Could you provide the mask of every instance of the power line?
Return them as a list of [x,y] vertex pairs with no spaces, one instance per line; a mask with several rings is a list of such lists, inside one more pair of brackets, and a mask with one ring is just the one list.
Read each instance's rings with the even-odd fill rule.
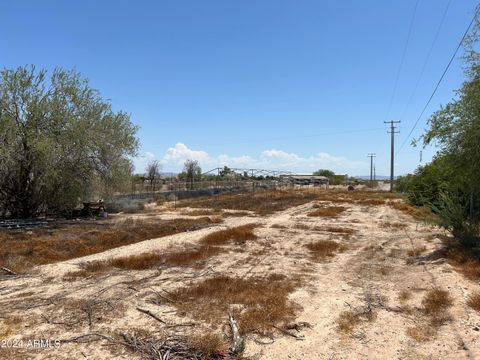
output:
[[401,71],[402,70],[406,54],[410,39],[413,26],[416,15],[419,0],[417,0],[415,4],[414,10],[413,13],[409,26],[407,37],[403,51],[400,64],[397,72],[392,93],[389,104],[387,110],[387,114],[386,118],[388,118],[389,117],[391,108],[393,104],[393,101],[395,97],[399,79]]
[[455,58],[458,51],[465,40],[469,32],[471,27],[473,24],[478,13],[478,8],[475,12],[473,17],[461,39],[456,48],[448,63],[429,98],[413,126],[397,152],[397,155],[401,151],[405,144],[408,140],[416,127],[434,96],[439,86],[446,74],[450,66]]
[[447,14],[452,0],[449,0],[441,18],[441,20],[438,27],[424,62],[419,76],[416,82],[413,90],[400,117],[402,120],[415,95],[421,80],[422,79],[428,63],[439,35],[444,23]]

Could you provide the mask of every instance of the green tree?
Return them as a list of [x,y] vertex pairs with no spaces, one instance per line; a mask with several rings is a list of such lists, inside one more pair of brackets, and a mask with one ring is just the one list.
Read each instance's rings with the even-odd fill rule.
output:
[[110,104],[102,99],[97,91],[90,87],[88,81],[76,72],[55,69],[49,79],[45,70],[36,71],[33,67],[20,67],[12,70],[5,69],[0,72],[0,216],[25,217],[35,216],[42,212],[56,212],[72,208],[81,200],[97,194],[103,196],[107,195],[127,184],[132,170],[130,157],[135,155],[138,147],[138,142],[135,136],[137,129],[130,121],[129,115],[123,112],[113,112]]
[[475,26],[466,43],[466,79],[456,94],[455,98],[432,115],[428,122],[429,128],[422,137],[424,145],[435,145],[439,149],[432,163],[418,169],[415,174],[402,184],[409,195],[409,199],[415,203],[428,203],[431,207],[440,217],[440,224],[462,240],[466,239],[471,244],[472,235],[478,235],[480,208],[478,204],[480,197],[480,182],[478,178],[480,171],[480,55],[475,49],[479,38],[480,20],[477,16]]
[[313,173],[313,175],[318,176],[324,176],[328,178],[332,178],[335,174],[333,171],[325,169],[319,169]]
[[185,161],[183,171],[184,177],[187,183],[189,183],[190,189],[194,190],[193,189],[193,185],[195,181],[200,181],[201,179],[201,175],[202,171],[198,161],[189,159]]
[[319,169],[313,173],[313,175],[318,176],[323,176],[328,178],[331,185],[338,185],[343,183],[346,179],[344,175],[336,175],[333,171],[325,169]]

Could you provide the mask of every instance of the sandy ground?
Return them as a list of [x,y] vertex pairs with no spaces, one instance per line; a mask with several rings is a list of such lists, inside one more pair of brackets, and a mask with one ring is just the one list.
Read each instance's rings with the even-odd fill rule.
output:
[[[253,336],[247,339],[246,356],[257,359],[472,359],[480,357],[480,315],[465,304],[468,295],[480,289],[479,284],[466,279],[443,261],[409,263],[408,250],[426,246],[426,255],[441,246],[439,230],[415,221],[410,217],[385,205],[376,206],[344,204],[347,210],[336,218],[319,218],[306,216],[314,204],[310,203],[265,217],[251,216],[226,218],[224,223],[209,228],[146,241],[82,258],[39,267],[28,277],[0,278],[0,319],[14,315],[21,316],[22,323],[9,335],[8,339],[62,339],[60,348],[28,348],[12,349],[7,346],[0,347],[0,359],[18,358],[47,359],[129,359],[138,357],[122,347],[109,345],[107,340],[90,336],[80,343],[70,341],[74,338],[87,333],[112,334],[121,329],[139,328],[161,333],[164,325],[137,311],[137,307],[152,310],[169,324],[181,324],[191,320],[176,314],[175,308],[167,304],[155,305],[148,302],[154,291],[169,291],[216,274],[247,277],[275,273],[304,276],[309,280],[291,295],[291,300],[301,306],[296,320],[310,323],[313,327],[301,330],[302,340],[278,333],[269,345],[259,344]],[[162,250],[170,246],[194,246],[202,236],[220,229],[254,222],[260,225],[256,230],[259,239],[253,243],[248,243],[242,251],[231,251],[212,258],[204,269],[184,268],[166,268],[144,271],[117,271],[72,282],[62,280],[65,273],[78,269],[82,262]],[[448,310],[452,318],[425,341],[417,341],[406,334],[408,329],[425,325],[429,321],[418,312],[424,293],[433,288],[447,289],[453,299],[453,306]],[[325,261],[314,262],[303,245],[317,239],[334,239],[346,245],[346,250]],[[373,320],[359,323],[351,334],[338,331],[338,318],[342,312],[366,307],[374,314]],[[354,229],[355,233],[348,239],[336,234],[314,229],[327,225]],[[86,321],[83,312],[86,298],[97,304],[90,324]],[[153,220],[179,217],[173,212],[148,217]],[[399,295],[403,289],[412,294],[410,299],[401,302]],[[406,224],[405,228],[386,227],[385,222]],[[198,325],[194,331],[205,331],[204,325]],[[178,332],[190,331],[179,326]]]

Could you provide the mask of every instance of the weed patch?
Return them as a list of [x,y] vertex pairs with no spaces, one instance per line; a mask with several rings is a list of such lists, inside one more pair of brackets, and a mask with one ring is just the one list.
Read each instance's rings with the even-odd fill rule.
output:
[[430,322],[432,326],[439,326],[448,320],[449,320],[449,316],[447,312],[448,309],[453,303],[452,299],[447,291],[439,289],[432,289],[427,292],[422,301],[422,312],[430,318]]
[[308,212],[308,216],[313,217],[336,217],[340,214],[346,210],[344,207],[335,206],[331,206],[329,207],[325,207],[319,208],[309,213]]
[[324,259],[328,257],[333,257],[336,252],[343,251],[345,248],[337,242],[330,240],[318,240],[318,241],[307,244],[306,247],[310,252],[310,253],[315,260],[320,260]]
[[467,301],[467,305],[471,307],[473,309],[480,312],[480,292],[476,292],[472,294],[471,294],[468,299]]
[[258,238],[253,231],[257,225],[255,224],[249,224],[245,225],[231,228],[214,232],[207,235],[200,240],[200,243],[206,245],[225,245],[232,241],[236,243],[242,243],[248,240],[254,240]]
[[420,246],[422,247],[414,247],[414,248],[407,251],[407,255],[410,257],[415,257],[420,255],[426,251],[426,247],[424,246]]
[[30,231],[18,230],[6,230],[0,231],[0,253],[1,265],[9,268],[16,272],[21,272],[35,265],[41,265],[76,258],[101,252],[114,248],[146,240],[204,228],[212,225],[215,221],[207,217],[193,219],[180,219],[160,221],[133,220],[129,219],[119,222],[98,222],[64,223],[51,228],[35,229]]
[[203,208],[224,209],[236,210],[253,211],[261,215],[271,214],[277,211],[282,211],[292,207],[298,206],[314,200],[318,197],[318,194],[299,190],[295,191],[283,190],[254,193],[247,193],[231,195],[222,195],[214,198],[210,197],[201,197],[182,200],[176,205],[179,207]]
[[225,276],[217,276],[178,290],[170,295],[175,305],[180,312],[188,313],[192,317],[217,325],[222,323],[229,312],[233,313],[240,325],[240,329],[243,333],[256,332],[265,334],[272,332],[272,326],[293,320],[296,312],[296,306],[288,300],[288,296],[295,288],[297,284],[293,280],[275,276],[260,278],[252,278],[244,279]]

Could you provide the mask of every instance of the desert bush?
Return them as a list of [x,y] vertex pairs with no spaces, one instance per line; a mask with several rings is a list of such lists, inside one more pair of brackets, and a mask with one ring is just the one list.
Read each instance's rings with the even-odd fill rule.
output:
[[184,312],[197,319],[218,325],[225,321],[226,314],[233,312],[239,322],[240,332],[245,333],[256,332],[266,334],[272,332],[272,326],[293,320],[297,307],[288,300],[288,296],[300,283],[284,277],[267,277],[263,278],[257,277],[245,279],[225,276],[217,276],[179,289],[171,294],[174,306],[180,311]]

